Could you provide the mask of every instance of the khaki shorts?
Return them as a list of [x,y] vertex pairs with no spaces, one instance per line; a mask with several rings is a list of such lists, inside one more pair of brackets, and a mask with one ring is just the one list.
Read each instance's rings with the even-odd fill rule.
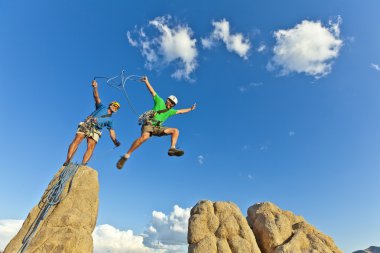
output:
[[84,122],[80,122],[78,126],[76,134],[77,133],[84,134],[86,138],[90,138],[89,137],[93,139],[97,142],[98,142],[100,137],[101,137],[101,131],[98,130],[93,127],[89,127],[87,126],[89,125]]
[[160,137],[166,135],[167,135],[164,131],[167,129],[169,129],[169,127],[157,126],[155,126],[150,124],[146,124],[142,126],[141,131],[142,135],[145,132],[149,132],[151,136],[156,136]]

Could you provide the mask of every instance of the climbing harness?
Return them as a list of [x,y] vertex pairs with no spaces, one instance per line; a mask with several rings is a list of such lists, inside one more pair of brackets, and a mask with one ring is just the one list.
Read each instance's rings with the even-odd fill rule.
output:
[[[48,215],[50,208],[51,208],[58,204],[63,200],[62,193],[65,188],[67,183],[69,182],[68,193],[70,190],[71,186],[74,176],[78,169],[80,165],[75,163],[75,164],[71,163],[65,167],[60,174],[58,178],[56,183],[49,189],[47,189],[39,204],[40,209],[40,211],[24,237],[22,243],[22,245],[18,252],[19,253],[23,253],[28,248],[29,244],[36,232],[42,220]],[[52,183],[56,178],[53,178]],[[42,204],[42,207],[40,207],[40,204]]]
[[106,79],[106,83],[110,86],[118,89],[122,91],[128,102],[128,103],[135,115],[139,115],[138,114],[129,97],[126,91],[125,86],[127,81],[134,81],[139,82],[142,78],[142,76],[134,75],[127,75],[125,70],[122,70],[120,75],[115,76],[111,77],[99,76],[94,77],[94,80],[99,79]]
[[90,137],[95,133],[99,135],[100,138],[101,136],[101,131],[97,130],[96,127],[97,126],[96,119],[91,117],[88,117],[85,122],[80,122],[78,127],[78,131],[84,133],[85,137],[85,138]]
[[166,108],[158,111],[150,110],[145,112],[139,116],[138,120],[138,124],[141,125],[149,124],[158,125],[158,126],[161,125],[162,122],[159,121],[155,119],[154,118],[155,115],[158,114],[164,113],[168,111],[169,109],[170,108]]

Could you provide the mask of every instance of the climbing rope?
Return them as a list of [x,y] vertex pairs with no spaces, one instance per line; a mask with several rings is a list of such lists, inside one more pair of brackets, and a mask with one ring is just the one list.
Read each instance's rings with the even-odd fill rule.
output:
[[[58,204],[63,200],[62,193],[66,186],[67,182],[69,182],[68,193],[70,190],[73,178],[79,167],[79,164],[73,164],[71,163],[65,167],[60,174],[58,179],[56,183],[49,189],[47,189],[40,203],[44,204],[40,209],[40,211],[24,237],[22,243],[22,245],[18,253],[23,253],[29,245],[30,242],[37,230],[42,220],[46,217],[49,212],[50,208]],[[56,179],[54,178],[51,182],[52,182]]]
[[99,79],[106,79],[106,83],[110,86],[118,89],[121,90],[126,98],[129,105],[137,117],[139,115],[138,114],[129,97],[126,91],[125,86],[127,81],[133,81],[138,82],[141,80],[142,76],[136,75],[127,75],[125,70],[122,70],[120,75],[115,76],[111,77],[99,76],[94,77],[94,80]]

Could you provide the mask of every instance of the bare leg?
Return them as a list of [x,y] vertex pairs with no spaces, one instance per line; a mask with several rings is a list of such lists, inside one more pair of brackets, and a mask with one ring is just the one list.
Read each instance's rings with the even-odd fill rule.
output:
[[126,154],[117,161],[116,167],[120,170],[121,170],[125,163],[132,153],[135,150],[143,143],[148,139],[150,138],[150,133],[148,132],[144,132],[140,137],[133,142],[130,148]]
[[176,148],[176,144],[179,136],[179,130],[175,128],[167,128],[169,129],[165,129],[164,132],[166,134],[171,135],[171,146],[168,152],[168,155],[171,156],[182,156],[184,153],[184,151]]
[[94,150],[97,143],[93,138],[89,137],[88,139],[87,137],[87,149],[83,157],[82,164],[86,164],[90,159],[92,155]]
[[142,143],[143,143],[150,138],[150,133],[148,132],[144,132],[140,137],[133,142],[130,148],[126,154],[125,153],[124,157],[128,158],[132,153],[133,152],[139,147],[140,147]]
[[164,131],[164,133],[165,133],[169,135],[171,135],[171,148],[175,148],[179,135],[179,130],[175,128],[169,128]]
[[85,135],[80,133],[76,133],[74,140],[72,142],[69,147],[66,161],[65,162],[65,163],[69,163],[77,150],[77,149],[79,145],[83,140],[85,136]]

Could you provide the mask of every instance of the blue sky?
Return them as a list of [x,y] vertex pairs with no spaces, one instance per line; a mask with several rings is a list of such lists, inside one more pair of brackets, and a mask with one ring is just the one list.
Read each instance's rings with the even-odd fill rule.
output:
[[[118,74],[124,68],[130,74],[147,75],[156,92],[163,97],[174,94],[179,98],[178,108],[189,108],[195,101],[198,106],[194,112],[169,118],[166,125],[180,129],[179,146],[187,152],[180,158],[166,156],[170,138],[152,138],[135,152],[122,171],[115,169],[115,162],[141,133],[136,118],[121,92],[100,82],[99,91],[103,102],[118,100],[123,106],[114,117],[115,130],[122,145],[115,150],[106,129],[89,165],[99,171],[100,201],[95,251],[111,249],[115,252],[186,252],[185,232],[189,209],[202,199],[236,202],[245,216],[247,208],[257,202],[270,201],[299,215],[331,237],[345,253],[380,244],[380,204],[379,200],[380,164],[380,99],[380,39],[378,22],[379,2],[374,0],[360,2],[351,0],[321,1],[199,1],[148,0],[134,1],[0,1],[0,102],[3,119],[0,129],[0,228],[14,231],[39,199],[47,185],[65,159],[68,146],[74,136],[77,124],[93,111],[91,81],[94,76]],[[142,83],[128,82],[126,89],[139,114],[153,107],[152,98]],[[9,234],[0,235],[0,251],[9,239]],[[83,144],[73,160],[80,161],[84,150]],[[109,241],[114,241],[118,248],[110,248]],[[171,230],[171,224],[180,229]]]

